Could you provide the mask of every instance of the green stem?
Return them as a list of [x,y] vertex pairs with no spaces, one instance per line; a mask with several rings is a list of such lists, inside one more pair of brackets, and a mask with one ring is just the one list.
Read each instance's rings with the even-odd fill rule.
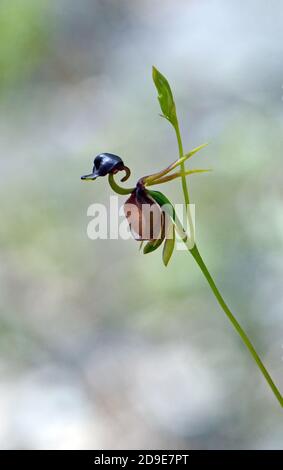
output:
[[282,407],[283,407],[283,398],[264,365],[249,338],[226,304],[217,287],[200,254],[196,245],[190,250],[189,250],[192,255],[200,268],[210,286],[211,289],[221,307],[246,346],[250,352],[252,356],[266,380],[275,396]]
[[[180,165],[180,170],[182,181],[182,188],[184,196],[185,203],[185,207],[189,226],[190,240],[191,246],[194,246],[194,227],[189,205],[190,201],[186,178],[186,174],[185,163],[183,160]],[[178,145],[180,159],[182,159],[184,155],[182,141],[179,126],[178,120],[176,117],[176,123],[174,127],[176,134]]]
[[[189,194],[187,184],[185,170],[185,162],[181,162],[180,166],[182,177],[182,187],[186,206],[188,206],[190,202],[189,198]],[[180,159],[184,157],[183,147],[178,121],[177,121],[175,126],[174,126],[176,134],[178,144],[179,154]],[[186,207],[186,210],[188,210],[188,207]]]

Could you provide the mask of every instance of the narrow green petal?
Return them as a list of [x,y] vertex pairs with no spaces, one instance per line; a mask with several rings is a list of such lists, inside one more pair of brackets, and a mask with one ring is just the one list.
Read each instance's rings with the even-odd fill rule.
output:
[[204,143],[193,149],[191,151],[186,154],[185,153],[185,157],[189,158],[198,152],[202,149],[209,145],[208,143]]

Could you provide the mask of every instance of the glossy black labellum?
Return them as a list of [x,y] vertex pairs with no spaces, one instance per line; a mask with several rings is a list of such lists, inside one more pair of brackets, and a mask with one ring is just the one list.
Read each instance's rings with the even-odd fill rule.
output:
[[94,158],[94,164],[92,173],[81,177],[82,180],[94,180],[98,177],[105,176],[109,174],[114,174],[120,171],[126,171],[126,176],[121,180],[124,181],[128,178],[130,174],[130,170],[124,165],[123,161],[119,156],[109,153],[101,153]]

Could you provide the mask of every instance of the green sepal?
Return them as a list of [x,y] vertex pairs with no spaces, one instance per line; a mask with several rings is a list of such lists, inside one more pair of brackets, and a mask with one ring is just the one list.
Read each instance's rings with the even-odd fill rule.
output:
[[168,229],[168,230],[163,249],[162,257],[164,265],[167,266],[173,253],[175,244],[175,226],[171,223]]
[[188,238],[186,233],[179,219],[178,218],[174,208],[172,204],[164,194],[159,191],[147,190],[149,194],[161,207],[165,212],[169,205],[171,211],[167,211],[167,213],[171,219],[175,226],[178,233],[182,240],[186,243]]
[[164,238],[161,237],[156,240],[152,240],[145,244],[143,251],[144,254],[148,254],[154,251],[159,248],[159,247],[162,243],[164,239]]
[[162,206],[170,205],[172,213],[168,215],[175,220],[175,210],[172,204],[169,200],[164,194],[159,191],[147,190],[148,193],[158,204],[162,209]]
[[172,204],[166,196],[162,193],[158,191],[154,191],[148,190],[148,192],[153,199],[161,206],[162,209],[165,205],[165,209],[169,206],[171,211],[168,211],[168,215],[169,215],[172,221],[168,228],[168,232],[170,231],[169,235],[165,236],[165,241],[163,249],[163,253],[162,256],[164,265],[167,266],[174,250],[175,240],[175,225],[178,220],[176,216],[175,210]]

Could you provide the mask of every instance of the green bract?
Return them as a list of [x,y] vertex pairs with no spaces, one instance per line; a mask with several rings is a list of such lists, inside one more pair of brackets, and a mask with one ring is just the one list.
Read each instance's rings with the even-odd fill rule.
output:
[[163,115],[167,120],[171,122],[174,127],[176,126],[177,122],[176,108],[172,92],[169,84],[166,78],[153,66],[152,71],[153,80],[157,89],[158,93],[158,98]]

